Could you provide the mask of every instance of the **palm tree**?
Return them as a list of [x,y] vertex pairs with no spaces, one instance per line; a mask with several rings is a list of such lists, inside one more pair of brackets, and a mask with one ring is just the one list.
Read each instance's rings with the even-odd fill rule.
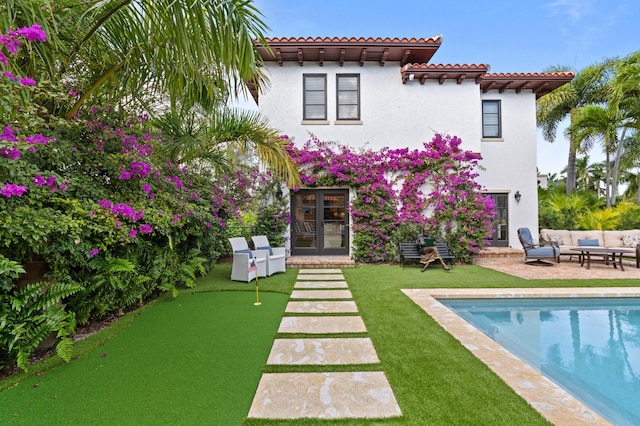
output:
[[[575,170],[576,178],[576,189],[580,190],[584,190],[588,188],[590,184],[591,178],[589,171],[589,155],[584,156],[576,159],[576,166]],[[566,166],[562,171],[562,173],[567,173],[567,168]]]
[[640,204],[640,131],[635,130],[623,141],[625,148],[625,154],[621,160],[621,170],[623,170],[621,181],[629,184],[628,185],[624,195],[630,199],[635,199],[636,203]]
[[[17,62],[24,75],[60,83],[71,83],[78,95],[73,104],[62,114],[68,119],[89,100],[104,100],[129,111],[146,112],[156,115],[169,111],[172,116],[181,115],[182,120],[201,126],[212,121],[216,123],[233,122],[236,130],[262,128],[263,140],[254,132],[237,138],[252,146],[265,164],[289,182],[295,183],[298,179],[295,165],[264,120],[255,115],[239,113],[234,118],[224,107],[232,97],[247,93],[248,84],[260,91],[266,83],[255,41],[267,47],[265,38],[266,26],[251,0],[97,0],[90,2],[70,0],[7,0],[0,10],[5,33],[9,28],[41,23],[48,35],[48,42],[36,46]],[[220,151],[210,152],[200,149],[203,156],[220,155]],[[257,120],[253,123],[237,124],[244,120]],[[204,118],[223,112],[222,117]],[[184,142],[185,138],[178,138],[176,143]],[[189,117],[195,109],[200,113]]]
[[156,119],[155,123],[173,138],[173,143],[163,147],[159,150],[169,160],[175,163],[188,164],[192,167],[208,169],[215,173],[222,173],[237,169],[240,162],[246,163],[258,159],[268,165],[277,177],[287,181],[290,186],[300,183],[295,163],[279,161],[283,158],[289,158],[287,153],[288,141],[279,138],[278,132],[269,126],[268,122],[256,112],[221,108],[214,114],[207,117],[193,111],[188,114],[180,113],[176,114],[166,113]]
[[246,83],[260,84],[264,81],[260,69],[260,58],[254,39],[266,45],[264,34],[267,28],[251,0],[216,0],[195,2],[191,0],[97,0],[92,2],[37,0],[6,0],[6,6],[0,6],[5,31],[12,27],[30,25],[35,21],[44,24],[49,43],[34,46],[35,55],[21,59],[22,71],[32,77],[45,78],[54,82],[69,81],[77,86],[79,97],[66,114],[69,118],[88,98],[98,96],[106,97],[112,102],[137,103],[140,107],[153,100],[190,105],[197,104],[224,103],[228,95],[246,90]]
[[[610,64],[608,60],[600,64],[594,65],[581,70],[572,81],[554,90],[537,100],[537,116],[538,126],[542,128],[544,138],[550,142],[554,142],[557,128],[564,119],[568,117],[573,125],[579,108],[595,102],[600,102],[605,99],[604,84]],[[568,196],[576,189],[576,174],[575,170],[577,146],[574,141],[570,139],[567,171],[566,192]],[[556,66],[545,69],[546,72],[560,72],[567,71],[571,68],[565,66]]]
[[[609,102],[609,108],[617,111],[621,116],[621,124],[622,130],[620,138],[621,142],[625,140],[626,132],[630,129],[640,129],[640,51],[638,51],[617,62],[615,68],[615,73],[611,81],[611,89],[612,91]],[[625,145],[624,143],[620,143],[616,152],[612,176],[612,193],[611,197],[614,201],[617,194],[617,183],[620,163]]]
[[601,105],[588,105],[579,110],[572,124],[567,131],[571,139],[583,152],[588,153],[596,142],[601,142],[605,156],[605,188],[606,206],[609,207],[612,205],[610,194],[611,176],[611,163],[610,158],[611,154],[617,145],[617,131],[619,127],[621,118],[619,112]]

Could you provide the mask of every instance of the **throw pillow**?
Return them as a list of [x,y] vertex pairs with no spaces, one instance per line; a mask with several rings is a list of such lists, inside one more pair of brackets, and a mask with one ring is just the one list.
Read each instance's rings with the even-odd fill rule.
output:
[[550,242],[556,243],[556,244],[560,245],[564,245],[564,242],[559,234],[551,234],[553,235],[549,235]]
[[578,246],[599,246],[599,240],[597,239],[578,239]]
[[236,250],[235,253],[247,253],[249,255],[249,259],[253,259],[253,255],[251,250],[249,249],[239,249],[241,250]]
[[256,247],[256,250],[265,250],[269,251],[269,255],[271,256],[273,255],[273,251],[271,246],[263,246],[259,247]]
[[628,247],[635,248],[640,242],[640,237],[636,236],[627,235],[622,237],[622,246],[624,247]]

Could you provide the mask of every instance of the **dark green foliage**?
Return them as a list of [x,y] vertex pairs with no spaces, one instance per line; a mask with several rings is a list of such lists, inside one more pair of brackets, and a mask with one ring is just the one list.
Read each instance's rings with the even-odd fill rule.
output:
[[67,361],[71,359],[72,353],[72,345],[71,336],[75,329],[75,313],[65,311],[65,306],[61,303],[63,299],[79,291],[81,287],[77,284],[53,282],[46,280],[27,284],[19,288],[14,285],[17,274],[26,272],[17,262],[8,260],[0,255],[0,369],[16,364],[25,371],[28,367],[30,357],[49,334],[54,333],[57,340],[56,351],[60,357]]

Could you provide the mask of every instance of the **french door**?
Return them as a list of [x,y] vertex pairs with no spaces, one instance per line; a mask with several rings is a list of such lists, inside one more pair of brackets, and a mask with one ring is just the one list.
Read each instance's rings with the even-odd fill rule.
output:
[[509,241],[508,202],[508,194],[504,193],[491,193],[487,196],[491,196],[495,204],[496,211],[496,215],[493,221],[493,230],[492,235],[489,239],[490,245],[493,247],[509,247]]
[[307,189],[293,193],[291,201],[292,220],[291,233],[291,243],[292,255],[348,255],[349,251],[348,244],[349,240],[348,211],[348,189],[321,189],[315,190]]

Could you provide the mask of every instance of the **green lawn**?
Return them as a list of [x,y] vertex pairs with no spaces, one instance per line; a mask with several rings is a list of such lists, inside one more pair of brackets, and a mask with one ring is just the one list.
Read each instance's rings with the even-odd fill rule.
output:
[[[177,299],[162,298],[122,318],[119,322],[76,345],[77,360],[61,365],[55,357],[33,366],[30,372],[5,379],[0,384],[0,424],[195,424],[236,425],[317,424],[319,420],[283,421],[245,420],[261,373],[282,371],[282,367],[264,365],[297,274],[295,269],[260,280],[262,306],[254,306],[256,286],[228,281],[231,265],[218,265],[209,276],[200,280],[197,289],[184,290]],[[543,418],[400,291],[404,288],[487,287],[636,286],[637,280],[579,280],[527,281],[477,266],[458,266],[448,273],[434,267],[421,274],[419,266],[359,266],[343,271],[382,364],[362,369],[384,369],[405,416],[390,420],[345,420],[324,422],[343,425],[506,424],[548,424]],[[313,371],[318,367],[295,367],[301,371]],[[354,367],[338,367],[336,371]]]

